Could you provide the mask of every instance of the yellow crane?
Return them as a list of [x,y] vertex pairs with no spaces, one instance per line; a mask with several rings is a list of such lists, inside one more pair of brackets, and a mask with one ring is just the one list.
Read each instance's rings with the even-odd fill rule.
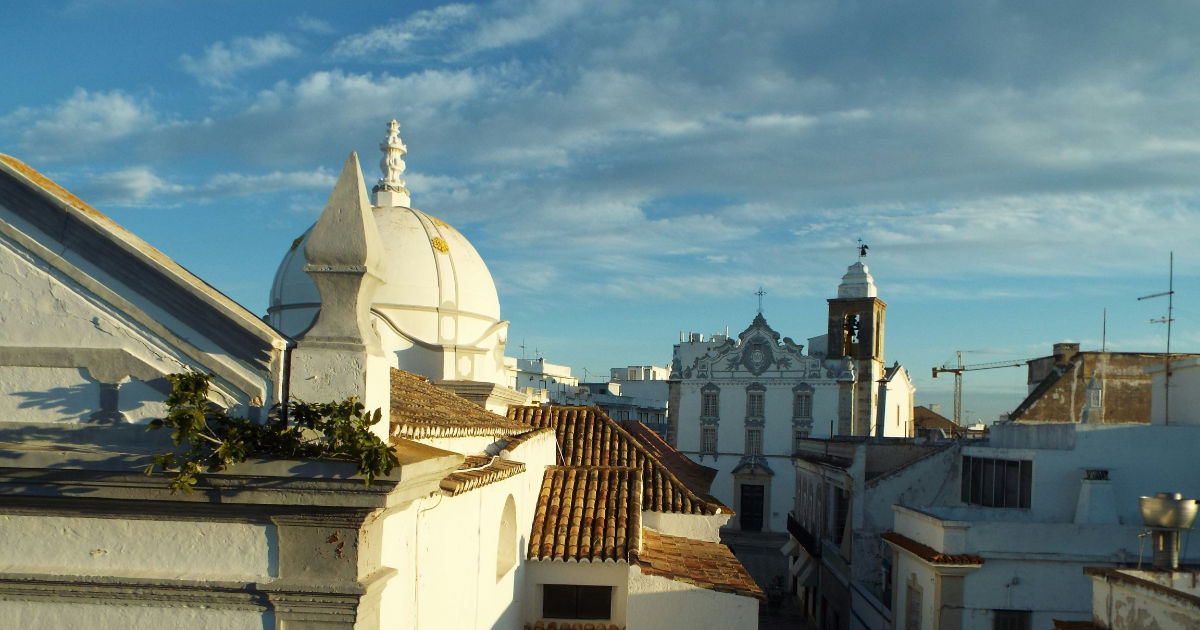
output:
[[963,351],[956,351],[956,364],[945,364],[939,367],[932,367],[932,377],[937,378],[940,373],[952,373],[954,377],[953,419],[956,424],[962,425],[962,373],[966,371],[981,370],[1025,366],[1029,360],[1014,360],[966,365],[962,361]]

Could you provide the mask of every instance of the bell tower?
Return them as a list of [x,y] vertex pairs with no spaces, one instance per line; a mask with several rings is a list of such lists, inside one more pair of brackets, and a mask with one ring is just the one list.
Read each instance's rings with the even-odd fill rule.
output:
[[838,289],[838,296],[828,300],[827,358],[831,359],[848,358],[854,363],[854,377],[851,409],[839,409],[839,434],[868,435],[875,416],[877,390],[876,383],[884,374],[884,337],[886,304],[877,297],[877,291],[868,269],[863,260],[867,251],[865,245],[860,247],[860,260],[848,268]]

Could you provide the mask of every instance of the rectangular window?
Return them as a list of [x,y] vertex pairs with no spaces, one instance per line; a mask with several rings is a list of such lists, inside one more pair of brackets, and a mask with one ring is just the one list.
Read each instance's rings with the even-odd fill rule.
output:
[[905,612],[905,630],[921,630],[922,589],[911,582],[906,585]]
[[747,391],[747,418],[764,418],[764,391]]
[[794,417],[798,419],[811,419],[812,415],[812,393],[795,393],[794,404]]
[[810,433],[808,429],[800,429],[798,428],[793,430],[793,454],[799,453],[802,441],[808,438]]
[[965,503],[987,507],[1022,508],[1031,508],[1032,472],[1032,460],[1011,460],[963,456],[962,463],[960,499]]
[[543,618],[562,619],[610,619],[611,613],[612,586],[599,586],[552,584],[543,584]]
[[708,418],[715,418],[719,417],[719,391],[703,391],[701,403],[701,417]]
[[701,427],[701,447],[700,452],[703,454],[717,454],[717,427],[711,426]]
[[746,436],[745,455],[758,456],[763,454],[763,433],[761,427],[746,427]]
[[1031,611],[1017,610],[995,610],[994,615],[993,630],[1031,630]]

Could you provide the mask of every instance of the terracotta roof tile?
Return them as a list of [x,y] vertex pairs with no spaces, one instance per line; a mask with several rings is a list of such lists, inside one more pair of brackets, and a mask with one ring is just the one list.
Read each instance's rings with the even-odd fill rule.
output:
[[486,456],[468,456],[461,465],[459,470],[451,474],[441,481],[442,490],[454,496],[500,481],[521,473],[526,470],[525,463]]
[[566,466],[617,466],[638,468],[642,473],[642,510],[694,514],[714,514],[725,511],[719,503],[706,500],[687,486],[648,449],[617,423],[596,407],[557,407],[511,406],[508,413],[509,418],[538,428],[551,427],[555,429],[560,448],[559,462]]
[[690,489],[699,495],[707,495],[710,491],[712,482],[718,471],[715,469],[695,462],[673,447],[658,434],[641,422],[633,420],[621,421],[620,425],[636,438],[640,444],[648,449],[654,457],[677,477]]
[[503,450],[511,451],[532,438],[541,435],[554,432],[553,428],[545,427],[547,428],[532,429],[516,435],[508,437],[503,440],[505,444]]
[[929,563],[943,565],[982,565],[986,559],[979,556],[964,554],[945,554],[905,536],[894,532],[887,532],[880,535],[883,539],[914,554]]
[[546,469],[534,516],[528,554],[531,559],[549,559],[603,561],[628,561],[630,549],[636,549],[641,528],[641,494],[640,471],[633,467],[553,466]]
[[643,527],[641,550],[636,552],[635,561],[644,574],[655,575],[690,584],[707,589],[763,599],[765,594],[726,545],[718,543],[668,535]]
[[493,413],[461,397],[439,389],[431,384],[425,377],[405,371],[393,368],[391,372],[391,435],[398,438],[417,439],[437,437],[490,436],[514,435],[528,431],[528,426]]

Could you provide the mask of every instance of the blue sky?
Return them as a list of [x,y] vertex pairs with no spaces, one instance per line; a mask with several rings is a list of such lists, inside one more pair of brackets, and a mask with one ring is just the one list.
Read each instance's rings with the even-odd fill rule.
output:
[[[533,354],[595,374],[620,365],[667,363],[680,331],[741,331],[755,315],[757,287],[765,287],[764,315],[781,334],[800,341],[824,331],[825,309],[861,238],[872,247],[867,261],[888,307],[886,355],[908,367],[918,386],[917,403],[949,403],[949,378],[930,379],[930,369],[965,349],[968,364],[1046,355],[1057,340],[1099,348],[1105,307],[1110,350],[1162,351],[1166,301],[1135,298],[1166,289],[1168,252],[1175,251],[1176,315],[1172,348],[1200,352],[1196,238],[1200,233],[1200,7],[1190,2],[1141,3],[932,1],[916,3],[509,0],[477,4],[82,0],[8,4],[0,23],[0,150],[32,164],[255,312],[264,313],[271,277],[288,244],[314,221],[348,152],[358,151],[371,180],[387,120],[401,121],[414,206],[450,222],[471,239],[493,271],[510,328],[509,355]],[[1025,389],[1023,369],[968,373],[964,406],[975,417],[990,418],[1017,405]]]

